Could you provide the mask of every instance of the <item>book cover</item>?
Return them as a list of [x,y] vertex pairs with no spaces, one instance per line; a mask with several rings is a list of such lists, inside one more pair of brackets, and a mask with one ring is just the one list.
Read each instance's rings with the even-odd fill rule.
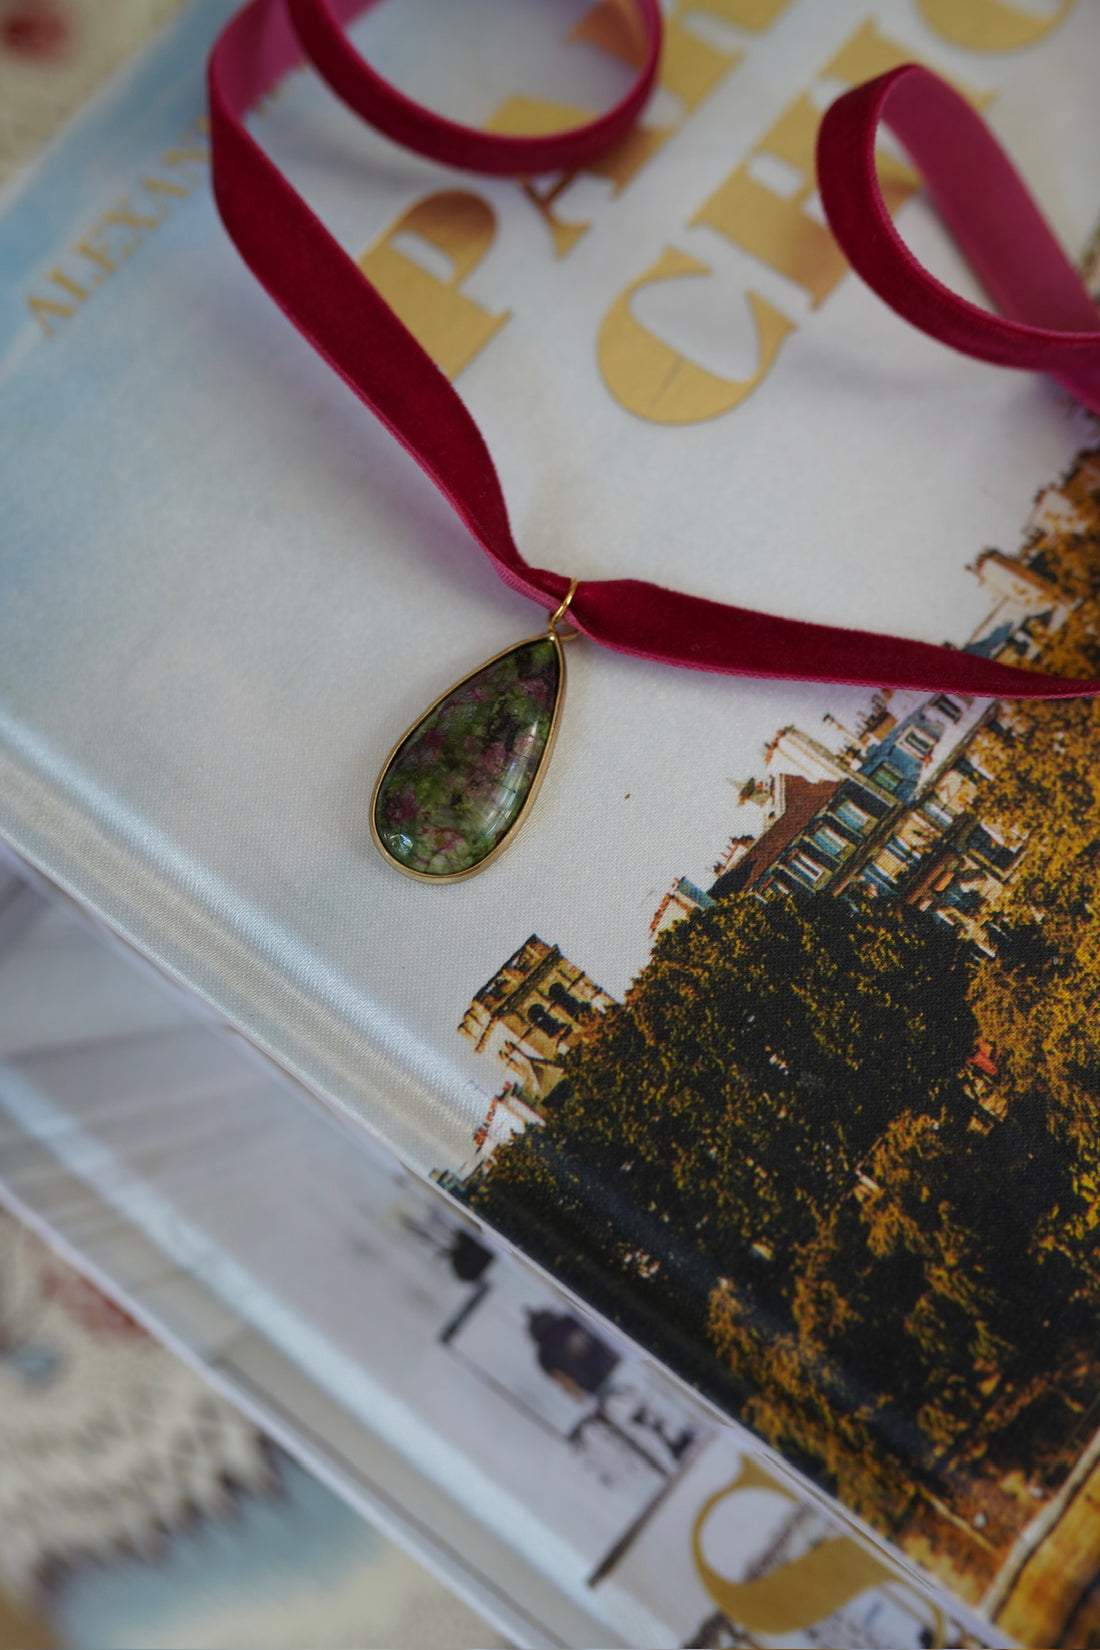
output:
[[[214,1027],[85,923],[39,899],[17,938],[0,931],[0,1201],[48,1237],[306,1465],[419,1555],[493,1620],[508,1642],[525,1646],[774,1642],[774,1627],[786,1645],[843,1644],[853,1650],[986,1642],[897,1570],[848,1540],[842,1523],[777,1475],[751,1441],[464,1213],[363,1138],[349,1138]],[[53,1516],[60,1487],[47,1471],[10,1575],[26,1598],[52,1562],[74,1566],[71,1582],[46,1594],[70,1623],[92,1596],[126,1600],[124,1577],[87,1579],[78,1559],[111,1546],[112,1527],[88,1518],[101,1484]],[[742,1586],[732,1620],[712,1599],[692,1557],[700,1507],[734,1484],[708,1517],[703,1545]],[[33,1450],[18,1448],[0,1483],[14,1509],[33,1481]],[[832,1571],[861,1585],[824,1592],[811,1555],[820,1548]],[[341,1524],[331,1506],[312,1535],[315,1566]],[[13,1353],[10,1371],[18,1396],[10,1426],[25,1426],[22,1366]],[[136,1517],[124,1483],[116,1518]],[[132,1563],[136,1587],[154,1578]]]
[[[1089,1644],[1100,1541],[1089,1523],[1099,1387],[1095,1356],[1094,711],[710,679],[577,648],[555,764],[523,837],[483,878],[448,889],[411,887],[373,853],[366,821],[372,783],[391,742],[447,684],[533,627],[526,605],[500,588],[422,479],[268,306],[227,247],[208,198],[201,119],[201,58],[228,6],[200,0],[167,42],[9,193],[0,226],[0,425],[4,470],[0,628],[0,830],[16,848],[209,1002],[322,1099],[353,1115],[711,1398],[892,1551],[1019,1643]],[[525,553],[572,575],[641,576],[792,616],[890,630],[1065,671],[1094,671],[1099,467],[1095,428],[1052,387],[955,358],[904,328],[848,275],[813,202],[812,143],[819,110],[842,87],[915,57],[948,74],[985,108],[1071,250],[1083,253],[1096,218],[1095,14],[1084,5],[687,0],[673,7],[660,95],[628,146],[576,178],[487,183],[434,169],[362,131],[308,74],[291,76],[257,122],[264,141],[457,384],[487,434]],[[445,25],[425,0],[376,10],[358,34],[386,73],[448,113],[516,131],[606,100],[625,70],[617,7],[468,4]],[[898,156],[885,156],[888,185],[907,239],[954,286],[975,291]],[[753,1624],[718,1550],[722,1487],[706,1485],[690,1561],[719,1618]]]

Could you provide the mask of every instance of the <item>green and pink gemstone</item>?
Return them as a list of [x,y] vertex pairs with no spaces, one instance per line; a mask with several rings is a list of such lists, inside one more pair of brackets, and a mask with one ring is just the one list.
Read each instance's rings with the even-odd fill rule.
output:
[[531,798],[548,751],[565,677],[559,643],[549,634],[520,644],[473,672],[439,701],[408,733],[393,754],[379,781],[373,802],[373,830],[384,853],[403,870],[425,877],[445,879],[467,875],[480,867],[502,844],[517,824]]

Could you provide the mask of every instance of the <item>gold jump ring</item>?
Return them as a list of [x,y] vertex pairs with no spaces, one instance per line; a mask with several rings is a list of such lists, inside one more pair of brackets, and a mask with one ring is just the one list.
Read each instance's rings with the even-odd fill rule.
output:
[[[568,610],[580,581],[574,577],[571,581],[567,594],[548,621],[548,631],[557,635],[556,627]],[[563,641],[571,639],[579,633],[575,629],[559,639]]]

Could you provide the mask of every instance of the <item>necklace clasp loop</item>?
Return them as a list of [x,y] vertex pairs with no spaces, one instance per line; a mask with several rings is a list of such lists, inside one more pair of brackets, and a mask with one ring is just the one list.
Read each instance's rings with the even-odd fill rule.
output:
[[565,642],[576,638],[581,633],[574,628],[559,636],[557,626],[568,610],[572,601],[579,583],[579,579],[573,578],[571,582],[567,593],[558,607],[548,621],[548,633],[558,637],[560,641]]

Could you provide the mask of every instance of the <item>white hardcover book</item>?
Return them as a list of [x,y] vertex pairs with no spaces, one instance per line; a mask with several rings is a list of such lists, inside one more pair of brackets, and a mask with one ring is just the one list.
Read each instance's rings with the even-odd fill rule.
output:
[[[555,762],[522,835],[482,876],[451,887],[411,884],[376,854],[367,824],[372,785],[391,744],[450,682],[536,628],[414,466],[274,310],[229,246],[210,199],[203,118],[203,58],[231,6],[197,0],[168,35],[65,133],[0,202],[0,837],[357,1130],[524,1253],[708,1404],[727,1459],[681,1465],[646,1515],[622,1502],[560,1562],[625,1640],[675,1644],[704,1629],[718,1642],[820,1643],[883,1587],[909,1616],[858,1643],[1087,1642],[1100,1544],[1088,1521],[1100,1371],[1092,1345],[1095,1096],[1092,709],[1071,703],[1030,713],[963,698],[721,679],[576,646]],[[1100,476],[1095,426],[1053,386],[956,357],[906,328],[845,271],[820,220],[810,167],[816,114],[844,86],[918,57],[978,98],[1073,255],[1084,255],[1099,207],[1094,9],[1014,0],[677,0],[659,93],[630,144],[582,176],[525,183],[462,176],[401,153],[356,123],[309,72],[291,75],[253,121],[262,142],[450,373],[487,437],[525,555],[572,577],[638,577],[796,618],[873,628],[1094,675]],[[511,130],[608,102],[626,75],[615,6],[584,0],[388,0],[353,31],[383,73],[445,113]],[[954,287],[979,296],[926,202],[893,166],[904,237]],[[750,1514],[769,1535],[747,1558],[726,1527]],[[478,1364],[482,1319],[457,1332],[449,1356]],[[671,1521],[666,1575],[648,1554]]]

